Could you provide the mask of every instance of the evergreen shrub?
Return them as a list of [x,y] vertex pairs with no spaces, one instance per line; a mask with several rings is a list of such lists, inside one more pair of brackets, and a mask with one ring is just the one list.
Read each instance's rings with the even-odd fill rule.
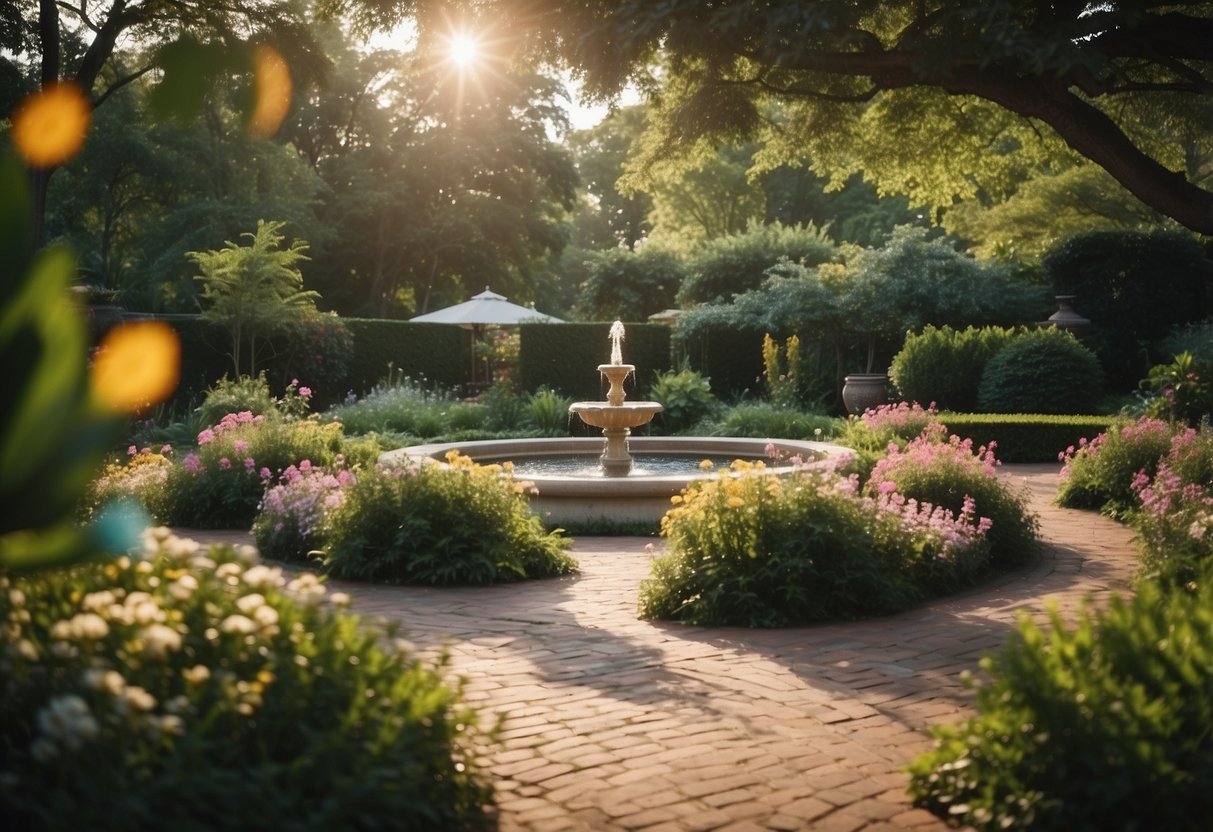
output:
[[907,334],[902,349],[893,357],[889,375],[902,399],[927,405],[933,403],[940,410],[971,411],[976,408],[981,377],[989,360],[1015,337],[1016,330],[1000,327],[967,328],[959,331],[947,326],[937,328],[928,324],[921,332]]
[[935,729],[937,747],[911,763],[911,793],[917,802],[951,821],[980,830],[1020,829],[1070,831],[1120,829],[1203,830],[1213,813],[1213,583],[1205,579],[1196,593],[1167,592],[1149,581],[1139,585],[1132,600],[1114,599],[1106,612],[1084,611],[1073,629],[1053,610],[1047,632],[1022,616],[1017,633],[996,657],[981,660],[989,680],[977,687],[977,716],[958,726]]
[[681,370],[658,373],[648,393],[651,399],[663,405],[663,410],[655,417],[654,422],[664,434],[672,434],[687,430],[702,420],[711,416],[720,406],[711,391],[710,380],[685,365]]
[[1133,488],[1134,479],[1141,473],[1150,478],[1156,473],[1158,462],[1168,454],[1173,438],[1180,430],[1179,426],[1159,419],[1143,418],[1131,423],[1116,423],[1089,441],[1081,438],[1077,445],[1069,447],[1058,457],[1065,463],[1060,476],[1058,503],[1066,508],[1097,509],[1122,518],[1136,506],[1137,500]]
[[990,358],[983,371],[978,391],[977,408],[982,412],[1068,414],[1089,413],[1094,409],[1103,392],[1103,375],[1097,357],[1068,333],[1053,327],[1021,333]]

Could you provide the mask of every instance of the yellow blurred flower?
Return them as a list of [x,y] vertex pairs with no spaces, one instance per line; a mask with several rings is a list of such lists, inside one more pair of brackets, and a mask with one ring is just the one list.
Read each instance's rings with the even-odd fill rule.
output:
[[292,84],[289,68],[279,52],[269,45],[258,45],[254,50],[253,57],[255,102],[249,125],[250,131],[257,135],[267,137],[274,134],[289,111],[292,91]]
[[91,117],[91,105],[78,86],[66,82],[50,86],[26,98],[14,114],[11,134],[15,148],[27,164],[36,168],[49,168],[64,163],[74,156],[83,145]]
[[91,379],[95,397],[106,407],[114,411],[133,413],[168,397],[176,386],[179,377],[180,347],[178,337],[172,328],[163,322],[143,321],[119,325],[108,332],[101,344],[92,367]]

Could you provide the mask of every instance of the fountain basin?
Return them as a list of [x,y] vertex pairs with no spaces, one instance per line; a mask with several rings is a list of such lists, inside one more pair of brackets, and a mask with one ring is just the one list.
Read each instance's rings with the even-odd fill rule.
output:
[[[684,456],[689,460],[686,473],[650,475],[634,472],[626,476],[617,476],[527,473],[526,478],[539,492],[530,496],[532,508],[550,525],[567,526],[656,525],[671,505],[670,498],[682,492],[690,483],[711,474],[695,467],[703,457],[718,460],[746,459],[767,461],[766,476],[786,476],[796,469],[791,463],[774,463],[767,457],[767,447],[773,445],[781,460],[798,455],[811,467],[836,465],[853,452],[841,446],[821,442],[723,437],[630,437],[630,448],[638,466],[643,467],[645,454]],[[501,440],[421,445],[389,451],[379,458],[386,464],[443,464],[447,453],[454,449],[480,463],[516,462],[539,460],[546,456],[585,455],[587,468],[596,467],[603,447],[601,438],[557,438]]]
[[626,402],[620,405],[611,405],[605,402],[584,401],[572,403],[569,408],[569,412],[578,416],[588,425],[605,429],[629,429],[647,424],[655,415],[663,410],[663,406],[656,402]]

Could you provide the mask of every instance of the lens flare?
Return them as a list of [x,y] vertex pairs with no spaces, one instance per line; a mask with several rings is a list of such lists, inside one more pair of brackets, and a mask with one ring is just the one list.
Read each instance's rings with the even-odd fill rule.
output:
[[276,132],[287,114],[291,103],[292,83],[289,68],[279,52],[271,46],[257,45],[253,53],[255,103],[249,125],[250,132],[267,138]]
[[15,148],[28,165],[35,168],[48,168],[63,164],[79,152],[85,140],[91,117],[91,107],[85,95],[76,84],[65,82],[48,87],[26,98],[13,116],[12,137]]
[[95,397],[106,408],[117,412],[134,413],[167,398],[175,388],[179,377],[180,345],[175,331],[166,323],[154,321],[124,323],[109,331],[101,343],[92,366],[91,379]]

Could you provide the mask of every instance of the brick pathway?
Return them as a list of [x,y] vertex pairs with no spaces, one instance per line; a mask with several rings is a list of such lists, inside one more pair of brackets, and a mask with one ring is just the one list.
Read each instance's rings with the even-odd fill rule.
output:
[[1068,615],[1086,598],[1102,604],[1110,591],[1127,588],[1135,563],[1128,530],[1095,514],[1053,508],[1057,466],[1007,466],[1002,474],[1029,491],[1049,549],[1035,565],[975,590],[885,619],[769,631],[693,627],[636,620],[637,585],[647,575],[651,541],[635,538],[579,538],[573,548],[582,572],[575,577],[488,588],[432,589],[344,585],[360,614],[399,621],[422,649],[449,648],[455,671],[467,679],[467,698],[486,715],[503,717],[499,744],[490,749],[485,765],[494,783],[501,830],[822,830],[945,829],[943,822],[908,803],[903,765],[930,745],[927,727],[970,715],[972,698],[957,677],[1003,643],[1020,610],[1039,615],[1051,602]]

